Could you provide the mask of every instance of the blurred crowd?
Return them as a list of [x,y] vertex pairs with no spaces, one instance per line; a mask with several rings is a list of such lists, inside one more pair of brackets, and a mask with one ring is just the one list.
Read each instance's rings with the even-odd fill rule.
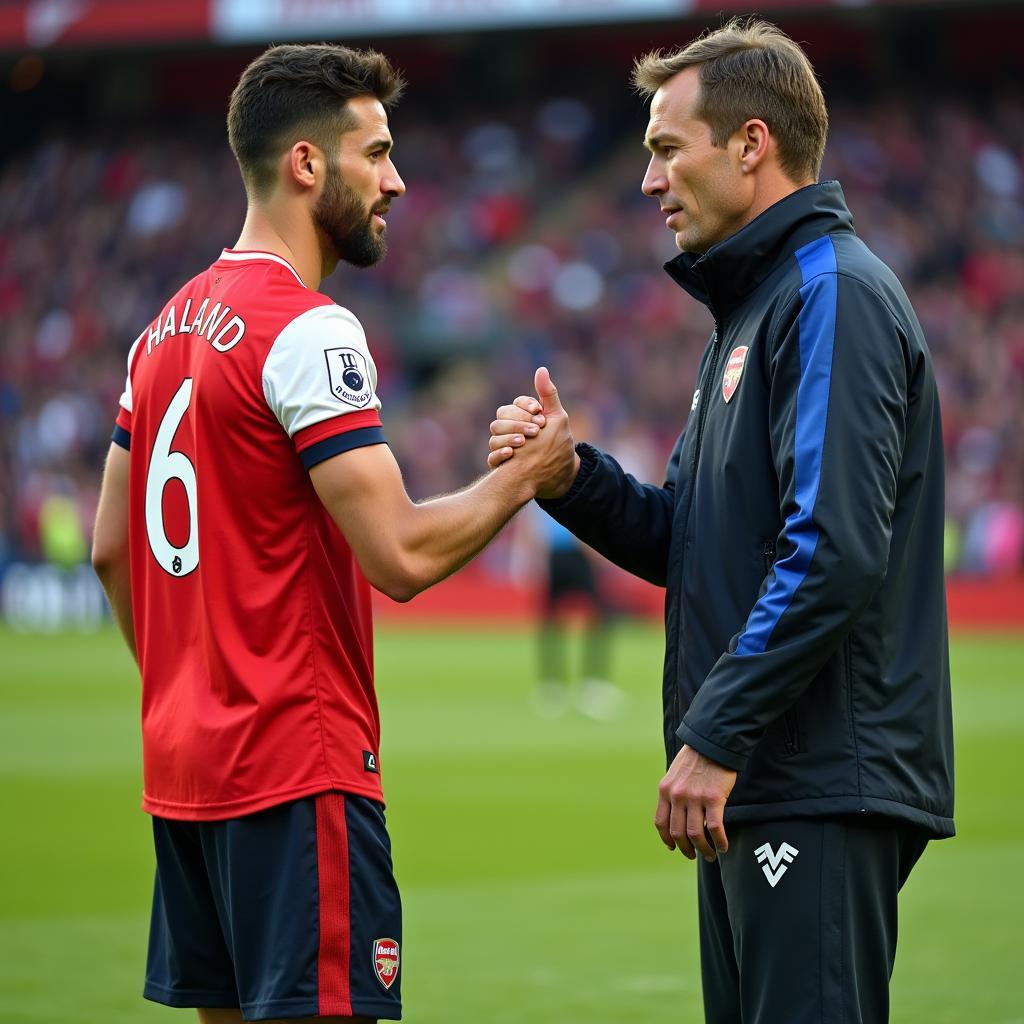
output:
[[[612,451],[638,476],[660,481],[666,456],[688,413],[698,359],[711,329],[710,315],[669,281],[660,266],[675,253],[655,202],[641,195],[645,114],[638,100],[612,118],[595,99],[582,95],[528,102],[478,117],[403,104],[392,117],[396,163],[409,189],[389,216],[389,257],[370,271],[341,267],[323,289],[362,319],[378,369],[385,427],[414,497],[462,486],[484,469],[488,425],[498,404],[530,389],[534,366],[548,364],[570,410],[585,411],[593,439]],[[245,209],[240,180],[219,124],[205,124],[110,138],[86,126],[39,141],[0,167],[0,568],[14,560],[78,561],[86,555],[99,479],[131,343],[174,290],[236,241]],[[875,102],[829,97],[833,123],[823,176],[841,180],[859,232],[905,283],[930,341],[942,395],[947,461],[948,567],[966,573],[1004,574],[1024,570],[1024,96],[1006,92],[977,102],[929,97],[926,104],[902,95]]]

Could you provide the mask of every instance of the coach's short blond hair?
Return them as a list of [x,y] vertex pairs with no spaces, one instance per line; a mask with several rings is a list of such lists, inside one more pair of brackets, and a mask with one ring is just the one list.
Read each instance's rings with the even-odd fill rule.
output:
[[671,78],[688,67],[699,67],[701,93],[697,115],[710,126],[712,144],[723,149],[731,135],[751,118],[763,119],[777,144],[781,169],[794,181],[818,178],[827,136],[828,118],[824,97],[812,66],[802,48],[776,26],[763,20],[733,18],[720,28],[708,31],[685,46],[667,54],[654,50],[635,61],[632,78],[635,88],[647,98]]

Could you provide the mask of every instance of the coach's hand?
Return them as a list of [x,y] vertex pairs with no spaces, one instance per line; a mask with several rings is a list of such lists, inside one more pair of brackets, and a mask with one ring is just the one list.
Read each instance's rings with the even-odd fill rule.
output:
[[529,443],[520,457],[531,465],[522,467],[536,483],[538,498],[558,498],[568,491],[579,469],[579,460],[567,413],[562,406],[555,386],[546,367],[540,367],[535,374],[537,397],[519,396],[513,404],[500,407],[490,427],[488,465],[494,470]]
[[685,744],[673,761],[660,784],[655,826],[668,850],[678,848],[687,858],[694,859],[698,851],[709,863],[729,848],[724,826],[724,809],[736,779],[736,773],[712,761],[691,747]]

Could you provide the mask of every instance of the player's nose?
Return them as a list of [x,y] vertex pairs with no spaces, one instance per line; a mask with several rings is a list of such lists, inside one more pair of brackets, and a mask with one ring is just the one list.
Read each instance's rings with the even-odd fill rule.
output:
[[387,170],[381,181],[381,192],[392,197],[399,197],[405,193],[406,187],[394,164],[389,159]]

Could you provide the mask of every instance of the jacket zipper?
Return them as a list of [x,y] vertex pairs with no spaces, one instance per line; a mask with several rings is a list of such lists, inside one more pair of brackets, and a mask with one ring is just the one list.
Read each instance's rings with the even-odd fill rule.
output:
[[[696,472],[700,456],[701,445],[707,413],[711,400],[709,386],[716,376],[720,349],[719,327],[716,319],[714,327],[712,342],[712,357],[709,369],[700,385],[700,401],[698,415],[697,432],[693,455],[690,466],[690,485],[689,502],[683,524],[684,531],[683,544],[685,562],[685,544],[689,518],[696,481]],[[677,654],[677,678],[674,690],[674,720],[678,729],[682,719],[680,692],[682,674],[680,670],[678,652]]]
[[770,540],[764,542],[763,551],[764,572],[766,576],[771,572],[774,564],[776,551],[774,542]]
[[[691,494],[690,503],[692,506],[692,499],[696,470],[699,462],[702,438],[707,414],[711,399],[708,390],[717,373],[720,345],[718,325],[716,321],[713,333],[713,349],[710,370],[701,386],[701,397],[705,399],[700,405],[697,433],[694,453],[691,463]],[[686,520],[688,524],[689,512],[688,506]]]

